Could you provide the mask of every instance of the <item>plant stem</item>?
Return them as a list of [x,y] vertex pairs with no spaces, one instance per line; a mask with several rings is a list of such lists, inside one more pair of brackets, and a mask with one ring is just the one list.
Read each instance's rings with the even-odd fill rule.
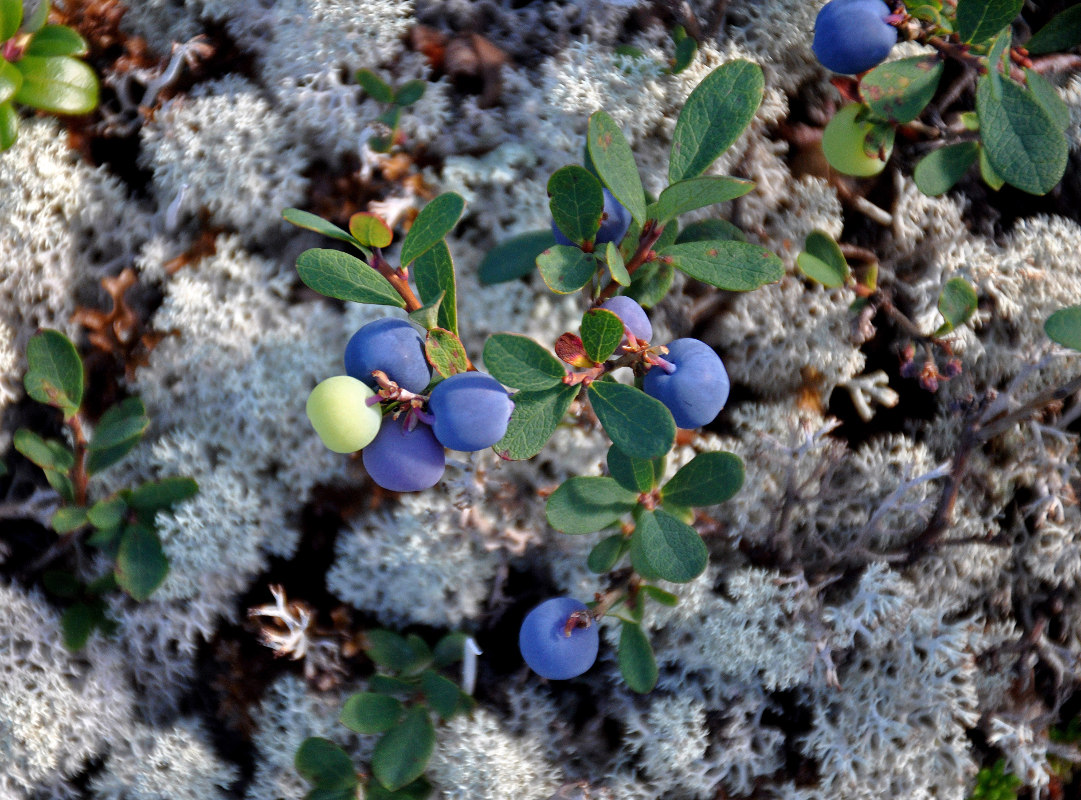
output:
[[388,280],[405,302],[407,311],[414,311],[420,309],[423,305],[408,283],[406,269],[396,270],[383,258],[380,249],[376,248],[373,252],[372,267]]
[[[632,275],[648,258],[653,246],[663,233],[664,227],[656,225],[655,221],[647,220],[640,235],[638,247],[631,259],[626,263],[627,274]],[[597,299],[598,303],[611,298],[615,293],[619,285],[612,280],[600,294]]]
[[86,469],[87,441],[80,414],[76,414],[66,421],[72,431],[74,442],[74,464],[71,475],[76,505],[84,508],[87,504],[87,492],[88,476]]

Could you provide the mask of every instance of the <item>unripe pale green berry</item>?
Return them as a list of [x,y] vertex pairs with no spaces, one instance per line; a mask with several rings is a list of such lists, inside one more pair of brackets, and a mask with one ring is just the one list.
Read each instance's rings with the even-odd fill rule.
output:
[[306,413],[314,429],[327,448],[337,453],[350,453],[362,449],[374,439],[380,428],[381,414],[378,403],[369,407],[365,402],[374,395],[373,391],[362,382],[349,376],[336,376],[327,379],[318,384],[309,395],[306,406]]

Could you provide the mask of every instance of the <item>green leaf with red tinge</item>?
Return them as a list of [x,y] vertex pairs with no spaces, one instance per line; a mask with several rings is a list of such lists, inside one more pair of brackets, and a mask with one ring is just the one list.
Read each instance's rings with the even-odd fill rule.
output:
[[456,374],[467,372],[470,366],[468,355],[463,345],[457,335],[448,330],[439,328],[433,328],[428,333],[425,344],[425,351],[428,360],[439,375],[446,378]]
[[903,124],[915,120],[934,97],[944,68],[942,60],[936,55],[911,57],[887,62],[876,67],[862,77],[859,83],[860,96],[875,117]]
[[393,233],[387,224],[381,219],[373,214],[365,212],[359,212],[350,216],[349,229],[351,236],[363,245],[372,247],[381,248],[389,246],[393,238]]
[[46,329],[32,337],[27,346],[28,370],[24,378],[24,385],[29,396],[38,402],[60,408],[66,419],[78,412],[83,397],[84,385],[83,364],[72,342],[59,331]]

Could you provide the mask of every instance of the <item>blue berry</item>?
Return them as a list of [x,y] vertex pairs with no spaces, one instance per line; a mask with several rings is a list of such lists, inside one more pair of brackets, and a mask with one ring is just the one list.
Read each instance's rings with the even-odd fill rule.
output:
[[603,302],[600,307],[616,314],[636,338],[649,342],[653,333],[651,323],[643,308],[632,298],[620,294]]
[[720,357],[706,343],[690,338],[676,339],[668,345],[668,354],[663,358],[676,368],[670,373],[660,366],[652,366],[643,379],[643,391],[659,400],[670,410],[677,426],[686,429],[700,427],[712,421],[727,402],[730,389],[730,381]]
[[557,597],[542,602],[525,617],[519,635],[519,646],[523,657],[529,667],[541,677],[559,680],[573,678],[587,671],[595,662],[599,646],[598,627],[592,623],[588,628],[572,627],[568,636],[567,625],[570,614],[577,612],[587,612],[587,607],[578,600],[568,597]]
[[812,48],[815,55],[822,65],[835,72],[847,74],[857,74],[873,68],[884,60],[897,40],[897,29],[886,20],[892,12],[883,0],[831,0],[820,11],[817,17]]
[[422,393],[430,381],[431,369],[425,356],[423,336],[405,320],[388,317],[364,325],[350,338],[345,351],[345,366],[347,374],[376,390],[377,384],[371,373],[375,370],[380,370],[402,388],[414,393]]
[[[602,221],[594,240],[594,249],[605,246],[608,242],[620,243],[628,231],[632,218],[630,212],[617,201],[607,188],[603,188],[604,201]],[[553,220],[551,226],[557,244],[569,246],[580,246],[580,243],[572,242],[559,229]]]
[[454,375],[436,385],[430,394],[429,411],[434,418],[433,427],[435,436],[446,448],[466,452],[480,450],[498,443],[505,433],[514,405],[506,391],[499,382],[487,374],[473,371]]
[[406,430],[403,424],[406,418],[404,414],[397,420],[386,416],[377,436],[362,452],[362,461],[369,475],[376,484],[385,489],[400,492],[413,492],[433,487],[441,478],[445,468],[445,452],[443,447],[436,439],[430,426],[419,421],[412,430]]

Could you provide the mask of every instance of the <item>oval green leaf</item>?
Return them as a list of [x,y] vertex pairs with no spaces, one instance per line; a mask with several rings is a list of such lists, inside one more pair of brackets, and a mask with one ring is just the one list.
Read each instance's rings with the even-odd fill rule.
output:
[[310,288],[326,296],[347,301],[405,308],[405,302],[387,279],[361,260],[340,251],[323,249],[311,249],[302,253],[297,260],[297,270],[302,281]]
[[936,55],[910,57],[884,63],[868,72],[859,82],[860,97],[876,117],[902,124],[915,120],[934,97],[944,68],[942,60]]
[[0,0],[0,43],[4,42],[14,36],[18,30],[23,18],[23,0]]
[[413,262],[413,277],[421,301],[427,304],[441,299],[436,316],[438,326],[457,334],[456,278],[453,260],[449,248],[444,241],[440,241]]
[[18,113],[10,101],[5,103],[0,103],[0,152],[6,150],[12,146],[17,139],[18,133]]
[[647,216],[663,224],[683,213],[741,197],[755,188],[754,181],[730,177],[722,176],[692,178],[674,183],[663,190],[657,202],[651,205],[647,211]]
[[461,695],[461,691],[455,683],[447,678],[431,670],[425,670],[421,676],[421,688],[430,706],[445,720],[450,719],[457,712]]
[[454,228],[464,209],[465,201],[461,196],[455,193],[445,193],[435,198],[420,211],[401,246],[400,264],[404,267],[441,241]]
[[1020,12],[1024,4],[1024,0],[958,0],[956,12],[957,30],[963,42],[970,43],[980,43],[988,40],[1012,23]]
[[394,101],[394,94],[389,84],[371,70],[365,68],[357,71],[355,75],[356,81],[368,95],[378,102],[383,103],[390,103]]
[[930,196],[942,195],[955,185],[966,173],[979,156],[980,146],[978,142],[966,141],[945,146],[931,152],[918,163],[912,175],[918,189],[924,194]]
[[169,563],[157,533],[152,529],[140,524],[127,525],[121,537],[114,572],[118,585],[134,599],[142,603],[160,586],[168,573]]
[[422,775],[432,754],[435,743],[435,732],[425,707],[417,706],[406,711],[404,718],[377,742],[372,755],[372,770],[375,776],[385,788],[393,791],[402,788]]
[[97,451],[123,444],[133,439],[137,442],[142,436],[151,421],[146,415],[144,404],[138,397],[130,397],[112,406],[104,413],[95,427],[89,445],[90,452]]
[[405,107],[414,104],[422,98],[426,90],[426,81],[419,79],[413,79],[402,84],[397,90],[392,101],[398,106]]
[[26,55],[37,56],[85,56],[88,51],[88,45],[81,35],[71,28],[63,25],[51,24],[45,26],[34,35],[26,51]]
[[38,402],[60,408],[67,419],[78,411],[83,397],[84,385],[83,364],[72,342],[58,330],[46,329],[33,336],[28,343],[26,352],[28,367],[24,380],[24,385],[29,396]]
[[674,443],[676,428],[670,412],[661,402],[636,388],[610,381],[596,381],[589,385],[588,394],[591,406],[612,442],[623,452],[630,456],[647,459],[659,458],[667,453]]
[[372,734],[385,732],[395,725],[401,716],[403,707],[401,702],[387,695],[370,692],[359,692],[352,695],[346,700],[338,720],[349,729],[362,734]]
[[[831,166],[844,174],[859,177],[871,177],[883,171],[892,147],[893,128],[884,123],[876,128],[876,122],[862,119],[861,114],[865,107],[858,103],[851,103],[840,109],[830,120],[823,133],[822,142],[823,153]],[[882,136],[886,137],[885,159],[879,147],[874,144]]]
[[351,236],[363,245],[379,248],[383,248],[389,246],[393,238],[393,233],[387,224],[381,219],[375,215],[367,212],[359,212],[352,215],[349,220],[349,229]]
[[470,361],[464,346],[458,337],[450,331],[438,328],[429,329],[425,342],[425,351],[427,359],[438,374],[444,378],[469,371]]
[[587,150],[592,164],[601,180],[611,193],[630,213],[634,220],[643,225],[646,218],[646,207],[644,191],[631,148],[618,125],[605,111],[599,109],[589,117],[587,136]]
[[[347,232],[326,220],[312,213],[293,208],[287,208],[281,213],[284,220],[298,227],[313,231],[337,240],[351,244],[355,246],[361,245]],[[368,249],[364,248],[366,255]]]
[[661,490],[662,502],[681,507],[692,507],[716,505],[725,502],[736,494],[742,486],[745,476],[744,464],[739,457],[729,452],[709,452],[698,454],[689,462],[678,470],[673,477]]
[[294,765],[298,773],[308,781],[325,790],[348,789],[356,786],[358,781],[355,769],[350,758],[339,746],[327,739],[318,737],[309,737],[303,741],[294,758]]
[[621,675],[628,686],[632,691],[642,694],[648,693],[655,687],[658,677],[658,669],[652,648],[640,625],[622,621],[620,638],[617,652]]
[[1041,28],[1025,45],[1031,55],[1041,55],[1049,53],[1066,51],[1081,43],[1081,4],[1071,6],[1054,17]]
[[193,497],[198,493],[198,485],[195,480],[185,477],[171,477],[154,481],[146,482],[131,492],[127,500],[128,505],[138,513],[152,515]]
[[1066,347],[1076,350],[1081,352],[1081,304],[1061,309],[1053,313],[1046,321],[1044,327],[1046,333],[1050,339]]
[[784,263],[774,254],[760,245],[745,242],[712,240],[671,245],[659,252],[660,258],[691,277],[721,289],[732,291],[750,291],[781,279],[784,274]]
[[656,483],[658,462],[654,460],[630,457],[623,453],[618,447],[613,446],[608,449],[606,461],[610,475],[624,488],[633,492],[647,492],[652,490]]
[[940,295],[938,303],[938,309],[945,321],[936,332],[935,336],[940,336],[950,332],[964,324],[976,310],[978,302],[977,292],[968,282],[961,278],[952,278],[947,282]]
[[492,285],[517,279],[530,274],[536,269],[537,258],[541,253],[555,245],[554,234],[549,230],[524,233],[513,237],[498,245],[487,253],[478,270],[478,278],[481,285]]
[[708,562],[708,551],[704,542],[694,529],[662,509],[646,511],[640,515],[637,526],[631,540],[631,561],[636,571],[648,579],[660,579],[676,583],[684,583],[694,579],[704,571]]
[[566,372],[562,362],[544,348],[526,336],[500,333],[491,335],[484,346],[483,355],[484,364],[489,373],[503,385],[525,391],[540,391],[560,385]]
[[65,534],[82,527],[87,522],[87,511],[84,507],[76,506],[65,506],[58,509],[53,515],[50,522],[51,527],[58,533]]
[[513,396],[514,406],[506,434],[493,448],[501,457],[511,460],[528,459],[540,452],[563,419],[578,393],[579,387],[559,384],[543,391],[522,391]]
[[602,363],[612,355],[623,339],[624,335],[624,325],[618,316],[606,309],[595,308],[586,312],[582,320],[580,329],[582,342],[587,356],[595,362]]
[[806,276],[829,288],[836,288],[846,285],[850,275],[850,269],[839,246],[829,234],[820,230],[810,232],[805,240],[804,249],[797,257],[797,266]]
[[559,229],[572,243],[583,244],[593,240],[600,226],[604,207],[604,198],[600,181],[590,172],[583,167],[575,165],[568,165],[556,171],[548,181],[547,190],[552,218]]
[[128,507],[123,498],[115,497],[99,499],[87,512],[87,521],[99,530],[108,530],[114,528],[120,524]]
[[1071,120],[1069,108],[1060,95],[1056,87],[1039,73],[1031,69],[1025,70],[1028,87],[1033,96],[1059,128],[1065,133],[1070,126]]
[[746,241],[746,235],[736,226],[727,220],[719,219],[706,219],[692,223],[678,233],[674,243],[679,244],[690,242],[717,240]]
[[23,79],[22,73],[14,66],[0,57],[0,104],[5,103],[13,97],[22,85]]
[[98,80],[92,69],[80,60],[66,56],[25,56],[15,64],[23,76],[23,83],[14,96],[14,101],[42,110],[54,113],[78,115],[92,111],[98,104]]
[[559,486],[549,497],[546,503],[546,516],[549,523],[555,529],[568,534],[588,534],[608,527],[633,510],[637,502],[637,495],[620,486],[613,478],[576,476],[569,479]]
[[627,539],[621,534],[615,534],[604,539],[593,547],[587,557],[587,566],[589,570],[597,574],[604,574],[610,571],[614,567],[629,545]]
[[37,466],[47,470],[57,470],[67,472],[74,464],[74,455],[68,447],[59,441],[54,439],[45,440],[35,432],[27,428],[20,428],[14,433],[13,444],[16,450]]
[[632,279],[626,267],[621,251],[617,245],[611,241],[606,244],[605,256],[605,260],[608,266],[613,281],[620,286],[629,286]]
[[585,286],[593,276],[596,268],[596,262],[593,255],[584,252],[577,247],[557,244],[543,251],[536,259],[536,264],[545,283],[556,294],[567,294],[577,291]]
[[672,266],[658,261],[644,263],[634,274],[630,286],[621,293],[635,300],[645,308],[650,308],[657,304],[666,296],[673,281],[675,272]]

